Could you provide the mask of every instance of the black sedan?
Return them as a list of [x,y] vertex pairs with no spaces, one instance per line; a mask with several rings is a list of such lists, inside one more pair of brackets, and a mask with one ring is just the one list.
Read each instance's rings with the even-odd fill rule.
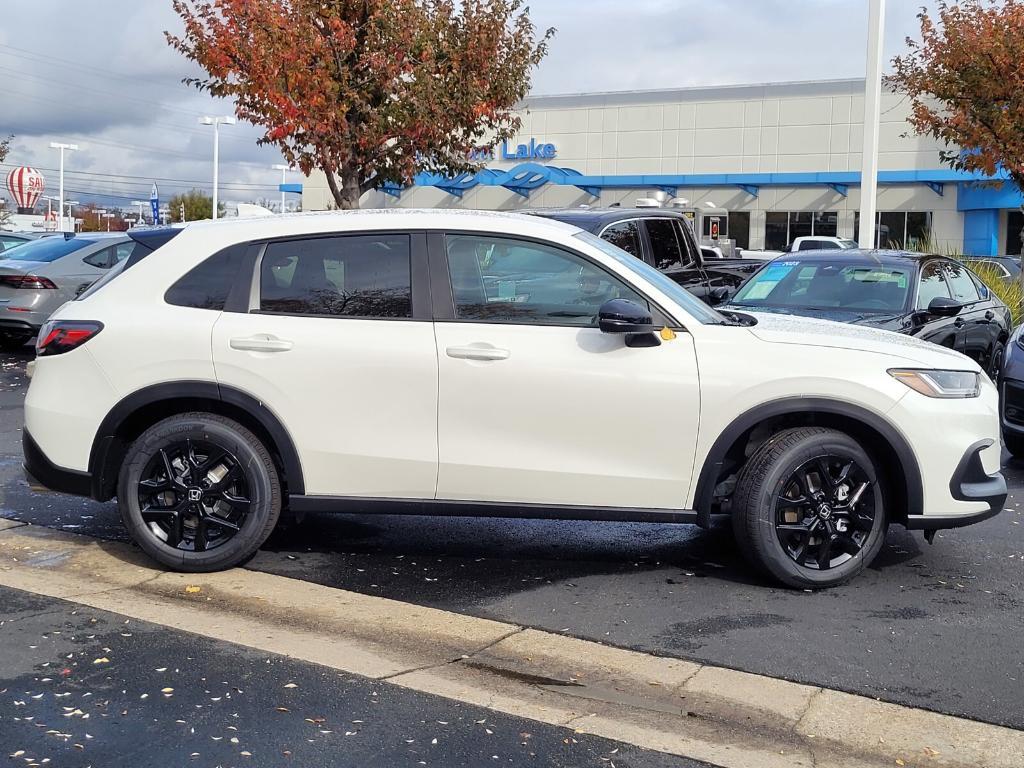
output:
[[846,251],[812,251],[776,258],[751,277],[721,311],[751,310],[784,313],[875,327],[910,335],[960,351],[978,362],[995,381],[999,374],[1011,328],[1010,310],[973,272],[957,261],[937,256],[891,251],[850,250]]

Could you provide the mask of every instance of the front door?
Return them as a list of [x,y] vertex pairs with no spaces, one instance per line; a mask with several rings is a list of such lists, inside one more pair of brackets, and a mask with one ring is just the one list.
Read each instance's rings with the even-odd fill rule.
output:
[[453,299],[448,307],[440,307],[435,327],[440,375],[438,422],[438,499],[643,508],[682,508],[688,493],[699,414],[698,375],[692,338],[684,332],[654,348],[628,348],[622,335],[603,334],[595,325],[599,306],[611,298],[627,298],[643,304],[648,302],[615,276],[577,253],[540,243],[495,236],[460,234],[437,238],[432,265],[448,263]]
[[958,323],[957,318],[927,315],[925,313],[931,301],[936,297],[953,298],[945,274],[943,264],[938,261],[930,261],[923,266],[919,278],[914,325],[910,328],[910,334],[927,341],[954,349],[960,349],[962,345],[962,321]]
[[289,431],[298,452],[308,494],[365,497],[433,498],[437,465],[437,361],[429,307],[414,300],[413,261],[425,258],[423,235],[404,233],[324,236],[271,242],[258,262],[255,292],[249,313],[224,312],[213,329],[213,355],[219,383],[246,391],[266,405]]

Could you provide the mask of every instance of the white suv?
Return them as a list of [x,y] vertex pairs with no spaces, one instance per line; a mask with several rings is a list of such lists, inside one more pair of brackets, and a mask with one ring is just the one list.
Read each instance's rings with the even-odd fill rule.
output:
[[998,513],[1004,500],[996,389],[974,362],[955,352],[884,331],[775,315],[721,315],[642,261],[573,226],[541,218],[477,212],[367,210],[191,225],[173,240],[57,312],[39,335],[38,356],[26,401],[25,462],[29,474],[51,489],[118,500],[124,521],[139,546],[166,567],[204,572],[240,564],[256,551],[284,512],[337,511],[669,522],[709,525],[714,515],[730,515],[739,543],[752,561],[786,585],[817,587],[837,584],[864,569],[878,553],[890,522],[929,532],[976,522]]

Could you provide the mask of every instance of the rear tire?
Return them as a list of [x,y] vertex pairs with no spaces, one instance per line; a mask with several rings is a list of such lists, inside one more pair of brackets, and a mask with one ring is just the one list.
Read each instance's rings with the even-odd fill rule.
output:
[[271,533],[281,513],[282,495],[278,471],[266,446],[250,431],[231,419],[208,413],[186,413],[165,419],[146,430],[130,447],[119,474],[118,495],[119,512],[132,538],[149,556],[166,567],[183,572],[210,572],[234,567],[250,559]]
[[785,585],[801,588],[826,588],[848,581],[868,566],[881,549],[887,528],[882,492],[872,459],[855,440],[842,432],[821,428],[797,428],[778,432],[756,450],[739,473],[733,498],[732,524],[741,550],[751,563]]

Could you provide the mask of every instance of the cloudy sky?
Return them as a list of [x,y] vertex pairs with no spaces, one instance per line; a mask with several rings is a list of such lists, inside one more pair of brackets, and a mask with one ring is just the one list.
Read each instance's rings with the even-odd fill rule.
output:
[[[212,100],[180,83],[192,67],[165,44],[163,32],[180,28],[169,0],[36,0],[5,3],[0,28],[0,134],[16,136],[6,167],[34,165],[47,175],[48,194],[56,194],[57,155],[49,141],[78,142],[82,149],[68,157],[66,184],[71,199],[125,205],[148,196],[153,181],[158,182],[164,199],[185,188],[210,186],[212,130],[196,123],[203,114],[232,114],[231,104]],[[534,77],[534,92],[543,94],[852,77],[864,76],[867,0],[531,0],[532,12],[538,27],[557,27],[550,54]],[[257,129],[241,125],[221,129],[222,197],[227,200],[276,199],[280,172],[270,168],[281,159],[274,149],[256,147]],[[917,32],[916,13],[925,0],[889,0],[886,41],[887,59],[902,50],[904,38]]]

